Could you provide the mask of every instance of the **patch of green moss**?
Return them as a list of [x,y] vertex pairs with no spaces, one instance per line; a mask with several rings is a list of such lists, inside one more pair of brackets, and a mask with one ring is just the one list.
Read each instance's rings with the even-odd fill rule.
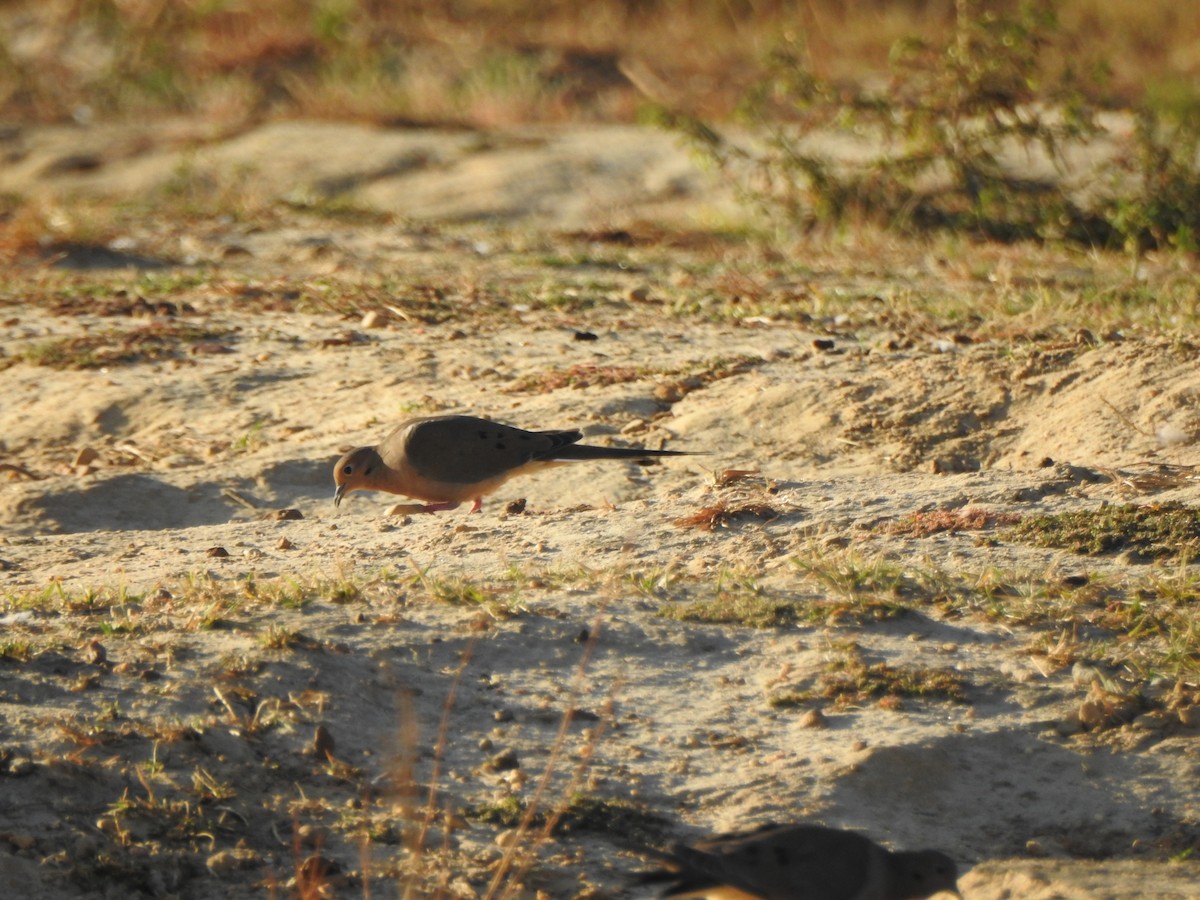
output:
[[1100,555],[1129,551],[1150,559],[1175,558],[1190,561],[1200,557],[1200,509],[1175,502],[1163,504],[1107,506],[1094,510],[1030,516],[1003,532],[1001,538],[1036,546],[1067,550],[1086,555]]

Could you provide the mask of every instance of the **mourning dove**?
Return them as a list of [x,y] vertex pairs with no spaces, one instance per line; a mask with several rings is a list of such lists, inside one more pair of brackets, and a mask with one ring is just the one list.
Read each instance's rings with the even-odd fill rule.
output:
[[473,500],[472,512],[480,510],[482,498],[516,475],[575,460],[614,459],[641,459],[689,454],[679,451],[599,447],[578,444],[582,432],[574,430],[532,432],[480,418],[459,415],[418,418],[402,423],[377,446],[352,449],[338,461],[333,474],[336,486],[335,505],[354,490],[380,490],[430,502],[409,508],[413,511],[430,512],[455,508],[465,500]]
[[861,834],[813,825],[768,825],[756,830],[715,836],[692,846],[673,845],[660,854],[669,868],[641,876],[643,882],[673,881],[660,896],[674,898],[711,898],[715,900],[903,900],[929,897],[942,891],[958,895],[956,864],[940,851],[890,852]]

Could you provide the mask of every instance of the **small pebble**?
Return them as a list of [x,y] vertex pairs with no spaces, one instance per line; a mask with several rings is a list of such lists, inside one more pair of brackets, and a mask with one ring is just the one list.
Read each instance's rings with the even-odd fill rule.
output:
[[810,709],[804,713],[800,720],[800,726],[806,728],[823,729],[829,727],[829,722],[823,713],[818,709]]

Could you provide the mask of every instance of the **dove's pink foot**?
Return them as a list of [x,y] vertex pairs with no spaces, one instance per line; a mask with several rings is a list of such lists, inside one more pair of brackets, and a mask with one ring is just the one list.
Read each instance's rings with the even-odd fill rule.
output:
[[470,510],[471,513],[475,513],[480,511],[482,504],[482,496],[475,498],[472,506]]

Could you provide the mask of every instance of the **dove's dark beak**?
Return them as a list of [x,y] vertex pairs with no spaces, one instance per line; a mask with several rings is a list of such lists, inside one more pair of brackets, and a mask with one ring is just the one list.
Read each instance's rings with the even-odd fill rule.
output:
[[336,507],[340,506],[341,501],[347,492],[345,484],[339,484],[336,488],[334,500],[335,506]]

